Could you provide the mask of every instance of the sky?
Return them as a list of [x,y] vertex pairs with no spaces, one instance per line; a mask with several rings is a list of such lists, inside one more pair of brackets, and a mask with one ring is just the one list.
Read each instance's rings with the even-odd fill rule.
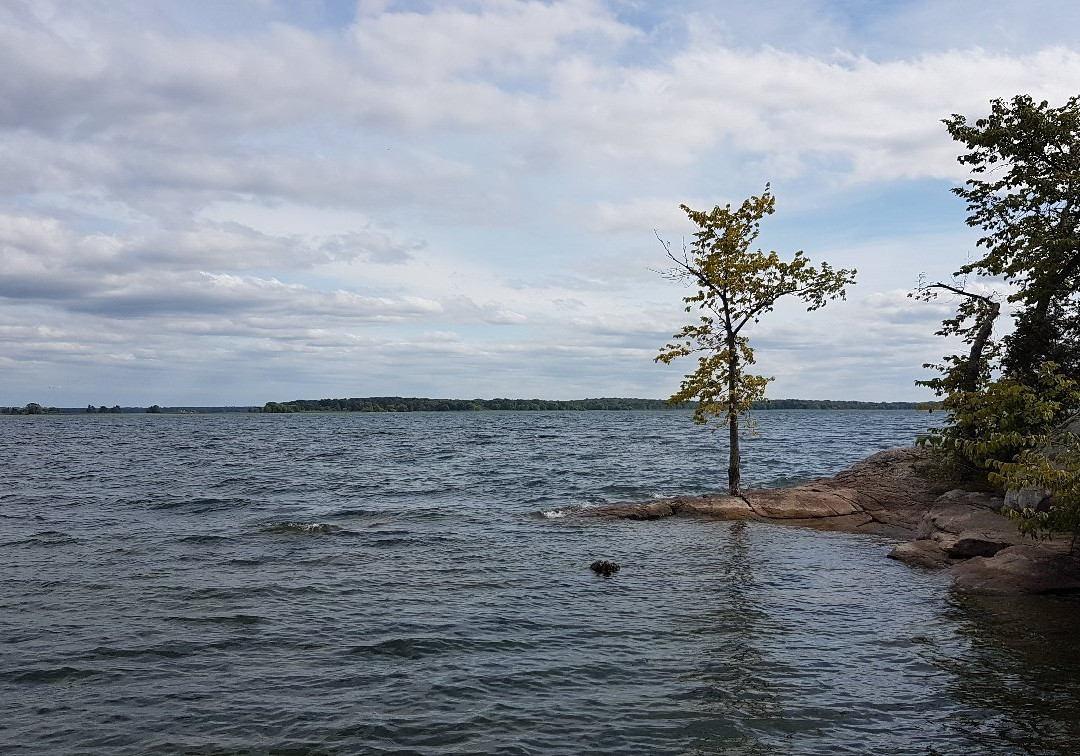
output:
[[986,114],[991,100],[1023,93],[1059,105],[1080,90],[1080,5],[1069,0],[753,0],[621,0],[396,2],[324,0],[4,0],[0,10],[0,406],[256,405],[299,398],[399,395],[456,398],[668,397],[693,363],[655,364],[656,353],[690,317],[682,309],[686,288],[666,278],[663,239],[678,248],[694,231],[680,208],[735,204],[771,185],[778,211],[762,223],[761,247],[859,270],[847,298],[811,313],[785,302],[748,332],[772,398],[924,400],[932,396],[914,383],[951,347],[933,333],[957,303],[909,299],[921,276],[943,280],[976,252],[963,203],[949,191],[968,177],[941,119]]

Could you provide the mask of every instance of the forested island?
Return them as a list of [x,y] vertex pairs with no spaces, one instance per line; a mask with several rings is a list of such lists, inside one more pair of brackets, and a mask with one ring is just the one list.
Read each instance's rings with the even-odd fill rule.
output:
[[[413,397],[367,397],[340,399],[301,399],[284,402],[270,402],[252,411],[268,413],[329,412],[506,411],[542,411],[683,410],[696,408],[696,402],[673,404],[666,400],[630,398],[599,398],[572,400],[514,399],[436,399]],[[836,410],[862,409],[889,410],[910,410],[927,406],[913,402],[873,402],[834,400],[777,399],[754,402],[753,410],[785,409],[813,409]]]

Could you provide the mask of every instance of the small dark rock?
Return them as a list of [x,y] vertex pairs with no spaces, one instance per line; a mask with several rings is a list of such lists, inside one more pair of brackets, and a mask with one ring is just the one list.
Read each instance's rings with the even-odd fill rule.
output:
[[590,569],[599,575],[607,577],[612,575],[620,570],[620,566],[618,563],[606,560],[597,560],[590,565]]

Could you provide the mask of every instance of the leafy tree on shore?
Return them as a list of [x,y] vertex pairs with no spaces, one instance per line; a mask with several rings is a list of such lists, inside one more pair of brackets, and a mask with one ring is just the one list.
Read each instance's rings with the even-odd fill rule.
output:
[[782,261],[776,252],[750,249],[759,236],[761,219],[775,211],[775,199],[767,185],[763,195],[750,197],[734,210],[730,204],[703,213],[682,204],[681,208],[698,227],[692,243],[676,255],[668,243],[662,242],[674,267],[668,275],[698,290],[684,299],[686,313],[699,312],[698,319],[673,335],[673,341],[661,349],[656,361],[669,364],[678,358],[697,355],[699,367],[684,378],[680,388],[668,401],[679,403],[697,400],[694,421],[704,425],[712,418],[722,418],[728,429],[728,490],[731,495],[741,495],[741,456],[739,440],[740,417],[748,413],[754,401],[762,399],[770,378],[749,373],[747,369],[756,359],[743,330],[773,309],[779,299],[792,295],[806,303],[808,312],[821,308],[828,300],[845,297],[847,284],[854,284],[854,270],[834,270],[826,263],[815,269],[800,250],[789,263]]
[[986,251],[981,257],[961,267],[958,273],[1000,277],[1017,287],[1010,300],[1018,306],[1015,330],[1005,340],[1002,368],[1007,372],[1033,377],[1043,362],[1054,362],[1068,376],[1075,378],[1080,367],[1080,97],[1071,97],[1062,107],[1052,107],[1045,101],[1036,103],[1029,95],[1018,95],[1009,100],[993,99],[990,114],[971,123],[959,113],[944,121],[949,134],[968,149],[957,161],[972,168],[973,177],[953,192],[967,201],[968,224],[985,232],[976,244]]
[[1021,517],[1026,532],[1064,529],[1080,533],[1080,507],[1075,480],[1080,477],[1080,453],[1062,454],[1051,460],[1041,452],[1053,431],[1080,409],[1080,98],[1074,96],[1058,108],[1021,94],[1009,100],[993,99],[990,114],[972,122],[957,113],[943,122],[951,136],[967,148],[957,161],[972,168],[972,178],[952,191],[967,201],[967,224],[984,232],[977,244],[983,255],[958,269],[955,276],[997,277],[1013,286],[1015,329],[996,345],[989,338],[993,319],[997,316],[996,301],[936,283],[965,297],[955,318],[945,321],[942,335],[961,335],[971,347],[969,354],[946,357],[938,378],[918,382],[934,389],[943,399],[948,421],[929,440],[948,449],[953,461],[1006,487],[1042,486],[1053,493],[1056,511]]
[[[1076,96],[1057,109],[1023,94],[1008,100],[994,99],[989,114],[972,122],[958,113],[943,121],[950,135],[967,149],[957,160],[972,169],[972,178],[952,191],[967,201],[967,224],[984,232],[977,244],[983,255],[958,269],[955,277],[999,277],[1014,286],[1015,329],[997,345],[989,337],[1000,306],[989,297],[940,283],[921,288],[920,296],[927,299],[936,288],[964,296],[955,318],[945,320],[940,335],[960,335],[971,348],[968,354],[946,357],[944,364],[935,366],[942,375],[919,383],[936,390],[950,415],[936,440],[954,449],[976,470],[989,470],[995,461],[1007,461],[1024,447],[1015,437],[1033,437],[1047,433],[1080,407],[1080,396],[1074,388],[1080,377],[1080,101]],[[1000,416],[1002,428],[989,430],[980,418]],[[995,432],[1015,436],[1002,444],[987,436]],[[1017,411],[1033,401],[1040,402],[1039,411]]]

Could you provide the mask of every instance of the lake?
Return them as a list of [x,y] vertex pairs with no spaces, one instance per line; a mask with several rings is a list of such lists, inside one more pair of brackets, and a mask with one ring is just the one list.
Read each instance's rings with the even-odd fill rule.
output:
[[[720,490],[727,475],[723,435],[695,427],[688,412],[130,415],[0,417],[0,752],[7,754],[144,753],[866,754],[1071,753],[1080,735],[1080,643],[1075,632],[1080,604],[1073,598],[994,599],[958,593],[943,577],[886,559],[891,540],[782,526],[675,518],[642,523],[573,517],[573,510],[605,503]],[[835,472],[877,450],[911,443],[929,421],[918,411],[768,411],[756,413],[761,433],[744,441],[745,487],[789,485]],[[611,579],[593,575],[587,565],[605,557],[623,565]]]

